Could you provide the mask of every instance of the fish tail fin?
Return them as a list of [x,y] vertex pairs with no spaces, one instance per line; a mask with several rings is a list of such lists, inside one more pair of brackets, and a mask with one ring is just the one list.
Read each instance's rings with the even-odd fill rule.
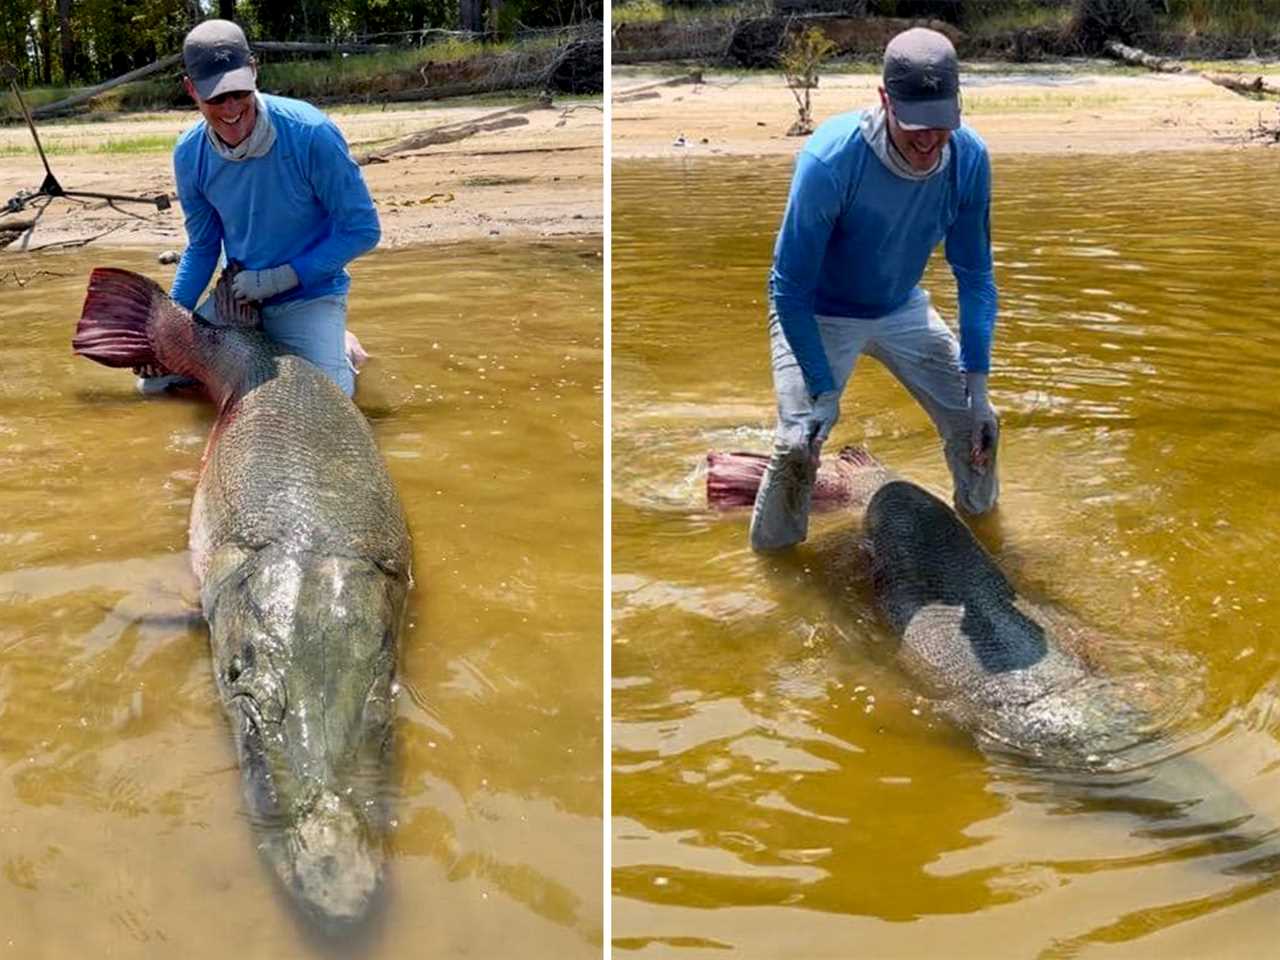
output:
[[883,466],[864,446],[847,445],[840,450],[838,456],[839,460],[853,467],[868,468],[879,468]]
[[[707,454],[707,502],[710,507],[722,509],[753,505],[770,459],[767,455],[741,452],[727,453],[713,451]],[[811,496],[812,508],[818,510],[829,510],[847,505],[851,499],[850,484],[837,463],[825,458],[819,466],[814,480]],[[862,448],[844,448],[837,461],[852,463],[857,466],[880,467],[879,462]]]
[[159,364],[149,333],[150,321],[168,301],[167,295],[153,280],[130,271],[114,268],[95,268],[92,272],[80,319],[72,343],[74,352],[104,365],[112,367],[129,367]]
[[768,456],[752,453],[728,453],[712,451],[707,454],[707,469],[706,488],[708,505],[715,508],[728,508],[752,505],[769,461]]

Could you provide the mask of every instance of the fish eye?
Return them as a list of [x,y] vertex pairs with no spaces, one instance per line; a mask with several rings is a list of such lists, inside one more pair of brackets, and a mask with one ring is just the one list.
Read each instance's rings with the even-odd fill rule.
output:
[[233,655],[226,671],[226,678],[229,683],[235,683],[243,673],[243,664],[240,655]]

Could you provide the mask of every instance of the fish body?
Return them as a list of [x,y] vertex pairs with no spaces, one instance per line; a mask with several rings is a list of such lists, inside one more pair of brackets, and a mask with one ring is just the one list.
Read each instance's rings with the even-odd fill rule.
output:
[[200,381],[218,408],[193,498],[189,534],[192,562],[209,631],[214,675],[238,751],[244,796],[265,859],[304,912],[326,927],[347,927],[365,918],[382,882],[397,643],[410,583],[411,544],[403,510],[365,417],[322,371],[270,341],[232,301],[226,274],[216,293],[218,323],[209,323],[176,304],[153,282],[126,270],[94,270],[73,347],[80,354],[113,367],[155,364]]
[[[952,508],[925,489],[898,476],[861,448],[847,447],[835,457],[826,457],[817,474],[815,504],[827,509],[847,509],[861,516],[860,540],[870,574],[875,606],[894,638],[896,663],[945,714],[987,746],[1065,766],[1087,765],[1122,752],[1151,737],[1151,715],[1129,697],[1116,694],[1117,680],[1096,669],[1090,652],[1103,642],[1097,631],[1069,613],[1021,594]],[[714,507],[750,503],[767,460],[756,455],[711,453],[708,462],[708,499]]]

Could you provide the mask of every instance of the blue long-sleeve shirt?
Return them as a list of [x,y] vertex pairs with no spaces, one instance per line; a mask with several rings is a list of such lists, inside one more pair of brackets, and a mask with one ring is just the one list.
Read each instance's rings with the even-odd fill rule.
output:
[[975,131],[963,125],[951,136],[951,161],[937,175],[921,180],[906,179],[888,169],[860,134],[861,112],[840,115],[820,125],[798,156],[785,214],[776,241],[769,286],[772,303],[812,395],[836,388],[814,314],[861,318],[881,317],[901,307],[918,285],[932,251],[945,239],[945,254],[957,281],[962,362],[968,372],[988,372],[997,301],[990,244],[990,163],[985,145]]
[[225,245],[227,257],[252,270],[290,264],[299,278],[299,285],[265,302],[273,304],[346,292],[351,281],[344,265],[376,246],[380,236],[379,220],[364,179],[337,127],[321,111],[301,101],[262,94],[277,138],[266,156],[238,161],[222,159],[209,143],[204,119],[180,136],[174,152],[175,177],[189,241],[179,263],[171,291],[173,299],[192,310],[216,269],[220,248]]

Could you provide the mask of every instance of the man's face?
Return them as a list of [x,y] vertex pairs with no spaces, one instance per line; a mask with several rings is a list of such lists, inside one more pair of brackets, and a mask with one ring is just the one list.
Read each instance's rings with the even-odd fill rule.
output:
[[184,77],[184,86],[215,134],[230,147],[235,147],[247,138],[252,131],[256,122],[256,101],[252,91],[240,91],[225,93],[208,100],[201,100],[190,79]]
[[949,140],[952,131],[944,128],[905,129],[898,122],[893,109],[892,103],[883,87],[879,91],[882,103],[886,111],[888,132],[894,144],[902,155],[915,170],[923,172],[932,169],[938,161],[945,146]]

